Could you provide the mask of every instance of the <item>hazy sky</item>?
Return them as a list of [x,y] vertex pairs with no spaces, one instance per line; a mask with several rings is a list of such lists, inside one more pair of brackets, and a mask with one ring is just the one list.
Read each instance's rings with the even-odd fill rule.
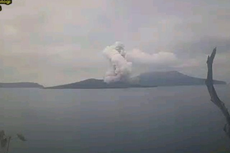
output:
[[[116,41],[124,42],[127,52],[139,52],[132,49],[137,49],[152,55],[145,60],[133,62],[133,73],[136,74],[146,71],[177,70],[189,75],[201,77],[206,77],[206,63],[207,56],[211,53],[213,48],[216,47],[218,52],[214,65],[215,78],[227,81],[230,81],[230,1],[226,0],[216,1],[218,0],[118,0],[63,0],[57,1],[15,0],[12,5],[8,6],[2,5],[3,9],[0,13],[0,82],[13,82],[24,81],[37,82],[46,86],[70,83],[89,78],[103,78],[108,66],[108,62],[103,56],[101,52],[107,46],[112,44]],[[171,56],[166,56],[160,52],[169,52]],[[170,62],[175,59],[180,62]],[[158,61],[154,63],[151,59]]]

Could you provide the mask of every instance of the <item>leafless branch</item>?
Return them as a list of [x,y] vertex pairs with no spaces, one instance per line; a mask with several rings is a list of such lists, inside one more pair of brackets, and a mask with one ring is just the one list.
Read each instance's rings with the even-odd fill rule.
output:
[[224,103],[222,102],[218,96],[213,84],[213,71],[212,66],[213,68],[213,63],[216,53],[216,49],[215,47],[211,55],[212,56],[208,56],[207,63],[208,70],[207,74],[206,85],[211,98],[211,101],[221,110],[224,115],[226,119],[227,123],[224,128],[224,130],[229,137],[230,137],[230,115],[227,108],[226,108]]

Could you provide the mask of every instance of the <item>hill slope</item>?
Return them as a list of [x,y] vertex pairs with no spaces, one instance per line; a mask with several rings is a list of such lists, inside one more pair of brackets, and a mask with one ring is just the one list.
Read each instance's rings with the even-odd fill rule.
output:
[[[144,85],[148,85],[165,86],[170,86],[187,85],[205,85],[205,79],[188,76],[176,71],[169,71],[167,72],[154,72],[144,73],[138,76],[139,82],[140,84]],[[216,81],[215,79],[214,83],[217,84],[226,84],[226,82],[222,81]]]

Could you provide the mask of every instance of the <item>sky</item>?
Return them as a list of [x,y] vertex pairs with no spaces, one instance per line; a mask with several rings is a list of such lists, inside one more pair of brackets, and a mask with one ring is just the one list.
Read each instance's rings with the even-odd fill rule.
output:
[[[206,63],[207,57],[212,51],[214,47],[217,47],[217,54],[214,63],[214,78],[230,82],[230,37],[229,33],[230,29],[230,0],[224,0],[219,1],[215,0],[129,0],[74,0],[52,1],[22,0],[16,0],[10,6],[2,5],[2,10],[0,14],[0,82],[36,82],[46,86],[50,86],[71,83],[90,78],[103,78],[108,67],[108,62],[102,53],[103,49],[117,41],[120,41],[124,43],[126,51],[133,54],[133,76],[143,72],[176,70],[191,76],[205,78],[206,76]],[[144,57],[140,59],[137,57]]]

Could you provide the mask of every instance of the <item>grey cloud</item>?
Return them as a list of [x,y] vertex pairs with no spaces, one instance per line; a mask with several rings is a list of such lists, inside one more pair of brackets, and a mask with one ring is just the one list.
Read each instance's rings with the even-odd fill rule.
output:
[[[210,53],[213,47],[218,47],[218,53],[215,64],[218,71],[217,77],[229,80],[229,63],[227,59],[229,56],[229,39],[228,32],[230,29],[230,12],[227,8],[230,6],[230,2],[226,1],[205,0],[201,2],[197,0],[192,1],[176,0],[172,1],[160,0],[153,1],[149,0],[144,1],[134,0],[120,1],[122,0],[99,0],[95,1],[91,0],[86,1],[82,0],[77,1],[73,0],[59,1],[61,2],[51,1],[44,3],[40,1],[32,0],[22,0],[18,1],[14,1],[12,5],[5,7],[1,13],[0,19],[3,24],[0,25],[0,82],[31,81],[41,83],[45,85],[53,85],[72,82],[93,77],[102,78],[107,68],[107,62],[100,53],[107,46],[112,44],[116,41],[122,41],[125,45],[127,51],[132,51],[133,47],[139,49],[149,54],[155,54],[161,51],[172,52],[180,63],[180,65],[174,68],[188,74],[193,73],[198,76],[205,76],[206,66],[205,68],[206,55]],[[148,64],[134,63],[134,74],[144,71],[155,70],[170,70],[170,64],[161,65],[160,64]]]
[[191,57],[195,57],[209,54],[211,50],[212,51],[216,46],[218,49],[218,53],[222,53],[221,54],[225,53],[229,53],[230,51],[230,38],[217,38],[208,37],[204,38],[201,38],[190,42],[178,44],[174,47],[174,52],[179,56]]

